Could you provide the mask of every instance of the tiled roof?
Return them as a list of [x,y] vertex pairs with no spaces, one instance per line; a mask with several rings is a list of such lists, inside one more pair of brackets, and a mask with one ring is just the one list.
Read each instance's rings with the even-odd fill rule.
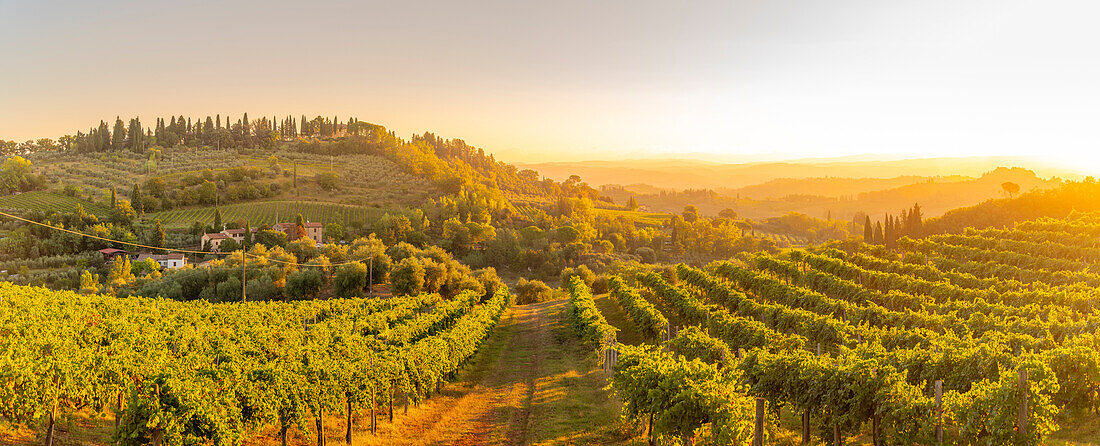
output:
[[149,258],[157,261],[164,260],[184,260],[185,258],[184,254],[180,253],[160,254],[155,254],[143,253],[138,256],[139,261]]

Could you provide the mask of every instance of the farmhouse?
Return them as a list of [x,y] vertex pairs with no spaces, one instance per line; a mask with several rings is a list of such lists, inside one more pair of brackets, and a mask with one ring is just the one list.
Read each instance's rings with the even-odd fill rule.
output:
[[[323,227],[321,223],[306,221],[303,226],[305,230],[305,236],[313,240],[318,245],[323,244]],[[286,233],[288,237],[288,240],[296,240],[295,231],[296,223],[290,222],[285,223],[278,223],[273,226],[273,229]]]
[[[244,242],[245,229],[223,229],[221,232],[204,234],[201,238],[201,245],[206,249],[212,252],[218,252],[222,243],[226,240],[233,239],[239,244]],[[323,244],[323,225],[318,222],[305,222],[303,226],[306,237],[312,240],[318,245]],[[287,239],[292,241],[296,239],[296,223],[290,222],[273,224],[272,229],[285,233],[287,235]],[[251,231],[253,236],[262,228],[252,228]]]
[[201,245],[203,248],[212,252],[218,252],[220,247],[221,243],[230,238],[230,236],[224,233],[220,232],[218,233],[207,233],[202,236],[201,241]]
[[183,267],[187,264],[185,255],[181,253],[159,254],[142,253],[137,256],[137,261],[143,261],[150,258],[160,264],[162,268],[174,269]]
[[121,256],[126,256],[130,253],[124,250],[113,248],[106,248],[98,250],[103,256],[105,261],[109,262]]

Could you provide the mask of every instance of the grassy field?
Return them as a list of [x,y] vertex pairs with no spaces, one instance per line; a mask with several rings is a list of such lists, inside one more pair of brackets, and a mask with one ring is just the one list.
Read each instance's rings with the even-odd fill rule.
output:
[[[237,203],[220,206],[223,223],[245,218],[253,226],[281,222],[293,221],[300,212],[307,221],[326,223],[334,222],[346,225],[353,221],[371,222],[377,220],[387,211],[383,208],[379,208],[312,201],[265,201],[261,202]],[[164,227],[177,229],[189,227],[196,221],[210,225],[214,220],[215,206],[176,209],[147,214],[145,218],[149,220],[160,219]]]
[[48,191],[33,191],[19,194],[0,197],[0,209],[11,211],[21,214],[30,211],[49,211],[70,212],[75,211],[78,205],[83,206],[86,212],[101,216],[108,215],[108,209],[100,204],[77,198],[71,197]]

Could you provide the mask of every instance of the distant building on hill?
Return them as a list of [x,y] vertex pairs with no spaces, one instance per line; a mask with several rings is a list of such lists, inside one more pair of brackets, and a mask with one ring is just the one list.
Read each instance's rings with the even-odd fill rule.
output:
[[[221,232],[204,234],[201,238],[201,244],[203,248],[213,252],[219,252],[220,247],[222,242],[229,239],[233,239],[239,244],[244,242],[245,229],[223,229]],[[305,237],[311,239],[318,245],[323,244],[323,224],[316,222],[308,222],[304,222]],[[288,240],[292,241],[296,239],[296,223],[290,222],[273,224],[272,229],[285,233]],[[253,237],[262,228],[252,228],[251,230]]]
[[146,259],[152,259],[161,265],[162,268],[174,269],[186,266],[187,262],[185,255],[181,253],[157,254],[142,253],[137,256],[137,261],[143,261]]
[[229,235],[220,232],[218,233],[207,233],[202,236],[201,241],[202,249],[211,251],[212,252],[218,252],[220,248],[221,243],[231,238]]
[[98,250],[103,256],[105,261],[109,262],[119,257],[124,256],[128,256],[129,252],[124,250],[113,248],[107,248]]
[[[305,236],[313,240],[318,245],[323,244],[323,227],[320,222],[304,222]],[[286,233],[288,237],[288,240],[295,240],[295,231],[296,224],[292,222],[288,222],[286,223],[278,223],[273,225],[273,229]]]

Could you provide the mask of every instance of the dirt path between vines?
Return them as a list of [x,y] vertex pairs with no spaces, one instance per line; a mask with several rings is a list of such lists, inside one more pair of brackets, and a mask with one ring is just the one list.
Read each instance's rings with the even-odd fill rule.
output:
[[[607,383],[606,376],[576,339],[565,322],[565,300],[511,307],[498,326],[479,350],[471,364],[454,382],[445,386],[442,393],[430,398],[404,415],[396,407],[394,423],[382,422],[377,436],[357,432],[355,444],[459,445],[610,444],[625,442],[618,418],[618,402],[612,400],[604,389]],[[333,437],[329,444],[343,444]]]

